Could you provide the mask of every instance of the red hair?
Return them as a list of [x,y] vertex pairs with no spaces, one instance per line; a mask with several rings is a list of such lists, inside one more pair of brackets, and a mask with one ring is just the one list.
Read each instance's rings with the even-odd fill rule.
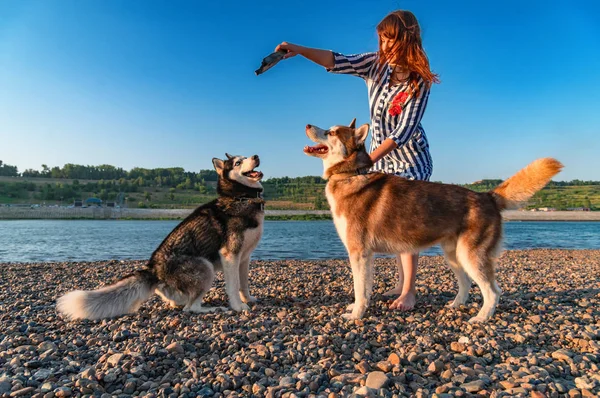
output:
[[418,82],[419,78],[423,79],[426,88],[430,88],[432,84],[440,82],[438,75],[433,73],[430,68],[429,61],[423,49],[420,28],[417,20],[415,16],[411,11],[399,10],[390,13],[378,24],[376,28],[378,35],[394,41],[392,48],[386,54],[382,49],[380,39],[379,48],[379,62],[383,65],[387,63],[392,63],[397,64],[405,68],[409,73],[408,80],[413,92],[417,96],[419,93]]

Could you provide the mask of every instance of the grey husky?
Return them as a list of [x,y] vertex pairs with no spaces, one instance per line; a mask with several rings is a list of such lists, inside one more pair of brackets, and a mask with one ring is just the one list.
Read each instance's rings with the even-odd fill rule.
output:
[[134,312],[155,292],[172,307],[183,307],[184,311],[202,313],[215,310],[220,307],[202,307],[202,298],[211,287],[217,270],[223,270],[226,290],[231,308],[236,311],[249,310],[247,303],[257,301],[249,294],[248,279],[249,260],[262,235],[264,215],[264,202],[262,198],[262,172],[254,170],[261,164],[257,155],[248,158],[226,154],[227,160],[214,158],[213,163],[218,175],[217,193],[218,198],[197,208],[170,233],[153,253],[145,266],[111,285],[92,291],[71,291],[57,300],[57,310],[69,319],[102,319]]

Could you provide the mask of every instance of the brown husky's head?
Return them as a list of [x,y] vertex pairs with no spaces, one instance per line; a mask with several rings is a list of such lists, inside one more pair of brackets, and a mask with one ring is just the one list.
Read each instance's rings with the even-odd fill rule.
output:
[[260,182],[263,176],[263,173],[255,170],[260,164],[260,160],[257,154],[250,157],[238,156],[233,156],[226,153],[227,160],[222,160],[217,158],[213,158],[213,164],[218,175],[220,182],[224,182],[228,181],[233,183],[237,183],[250,188],[262,189]]
[[332,175],[338,173],[368,167],[373,165],[365,149],[364,143],[367,137],[369,130],[369,125],[365,124],[355,129],[355,118],[348,127],[344,126],[334,126],[327,130],[311,125],[306,125],[306,135],[318,145],[314,146],[305,146],[304,151],[307,155],[322,158],[324,165],[324,179]]

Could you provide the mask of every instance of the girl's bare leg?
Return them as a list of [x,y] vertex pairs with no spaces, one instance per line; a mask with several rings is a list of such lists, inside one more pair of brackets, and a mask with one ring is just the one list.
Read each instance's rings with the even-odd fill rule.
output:
[[402,290],[399,297],[391,304],[389,308],[404,311],[408,311],[413,309],[416,302],[416,294],[415,281],[419,254],[407,253],[403,253],[399,255],[402,266],[398,268],[402,270]]

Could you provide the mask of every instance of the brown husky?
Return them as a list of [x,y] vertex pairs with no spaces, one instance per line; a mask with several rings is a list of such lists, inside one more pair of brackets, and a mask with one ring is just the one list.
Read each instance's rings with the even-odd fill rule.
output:
[[324,178],[328,179],[326,194],[337,231],[348,252],[354,280],[355,303],[348,307],[349,313],[342,315],[347,319],[357,319],[363,316],[369,304],[373,286],[373,253],[398,254],[404,252],[416,252],[436,244],[440,244],[450,267],[458,278],[458,295],[448,306],[457,307],[466,303],[472,279],[480,287],[483,297],[482,309],[469,322],[484,322],[493,315],[501,293],[494,274],[494,263],[500,252],[502,232],[501,210],[516,208],[548,183],[562,168],[562,164],[553,158],[538,159],[489,192],[479,193],[455,185],[409,180],[397,176],[380,173],[364,173],[373,164],[363,145],[369,130],[368,123],[356,129],[354,119],[349,127],[335,125],[327,131],[307,124],[306,134],[317,146],[304,148],[305,154],[321,158],[324,164]]

